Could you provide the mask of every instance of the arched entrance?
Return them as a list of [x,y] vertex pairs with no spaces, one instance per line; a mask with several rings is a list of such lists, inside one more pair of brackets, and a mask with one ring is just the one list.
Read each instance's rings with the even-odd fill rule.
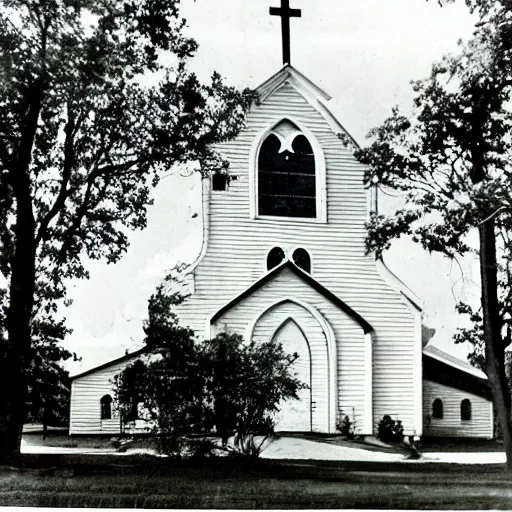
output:
[[[299,401],[294,404],[284,404],[280,415],[283,420],[290,414],[293,419],[277,425],[277,431],[298,431],[333,432],[335,428],[336,396],[336,348],[334,334],[330,325],[320,313],[310,304],[294,298],[283,298],[264,307],[247,327],[246,338],[258,342],[265,342],[276,340],[282,343],[286,352],[299,354],[296,371],[301,381],[309,385],[310,389],[302,391]],[[296,419],[301,409],[302,420]],[[290,412],[289,407],[295,409]]]
[[312,403],[311,398],[312,394],[311,383],[311,355],[309,343],[300,327],[290,318],[278,329],[273,339],[274,342],[281,343],[285,352],[289,354],[297,354],[298,357],[293,366],[294,375],[303,383],[308,387],[298,392],[298,399],[292,399],[281,402],[280,406],[280,410],[277,415],[276,431],[296,431],[303,432],[312,430]]

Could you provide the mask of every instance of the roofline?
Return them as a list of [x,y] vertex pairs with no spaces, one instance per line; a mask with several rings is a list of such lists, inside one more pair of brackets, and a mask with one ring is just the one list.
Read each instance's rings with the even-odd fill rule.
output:
[[[452,374],[456,379],[450,379],[450,374],[439,369],[430,374],[429,366],[425,360],[423,363],[423,372],[422,376],[423,380],[428,380],[439,384],[458,389],[483,397],[488,400],[492,399],[490,384],[487,379],[479,377],[456,366],[438,358],[432,357],[427,353],[423,353],[423,358],[430,358],[433,363],[439,365],[450,368],[453,373]],[[457,380],[458,374],[464,381]],[[461,385],[461,382],[466,383]]]
[[[288,77],[297,78],[301,81],[305,82],[307,86],[321,96],[325,101],[329,101],[331,98],[331,96],[290,64],[285,64],[284,66],[271,76],[263,82],[255,89],[257,93],[275,80],[282,74],[284,82]],[[262,100],[263,100],[276,89],[271,89],[267,94]],[[279,85],[275,86],[279,88]]]
[[147,346],[142,348],[135,351],[124,355],[116,359],[110,361],[98,366],[92,368],[88,370],[70,377],[72,381],[78,378],[83,377],[90,374],[95,372],[109,367],[124,361],[142,354],[147,350]]
[[222,316],[226,312],[243,299],[247,297],[254,291],[262,286],[272,279],[275,275],[286,268],[290,270],[326,298],[337,305],[343,311],[360,325],[366,334],[374,331],[372,326],[360,315],[347,304],[321,284],[309,274],[298,267],[289,260],[287,260],[271,270],[218,310],[210,319],[210,325]]
[[[452,361],[448,359],[443,358],[442,356],[425,351],[426,347],[425,346],[422,352],[424,355],[448,365],[465,372],[477,378],[487,381],[488,377],[482,372],[475,368],[474,371],[472,371],[463,365],[461,360],[461,364],[459,365]],[[477,374],[477,372],[482,374]]]
[[[331,128],[336,135],[343,134],[347,136],[355,149],[360,148],[359,144],[346,128],[344,127],[326,105],[332,98],[329,94],[319,87],[307,77],[295,68],[289,64],[285,64],[280,70],[265,81],[256,88],[256,92],[260,95],[260,102],[264,101],[269,96],[288,79],[291,79],[291,85],[310,103],[314,103],[312,106],[324,117]],[[275,82],[275,86],[270,88],[262,97],[260,92],[273,82]],[[304,90],[297,89],[302,83]],[[312,93],[313,98],[309,97]]]
[[379,271],[383,273],[385,278],[387,277],[389,281],[393,281],[397,289],[411,304],[414,307],[419,311],[422,312],[423,308],[421,299],[395,274],[388,268],[384,261],[382,257],[380,257],[375,259],[376,264]]
[[332,98],[332,96],[324,90],[317,85],[311,80],[297,69],[290,65],[289,66],[292,76],[295,74],[301,79],[305,81],[307,85],[311,87],[311,88],[319,93],[325,101],[330,101]]

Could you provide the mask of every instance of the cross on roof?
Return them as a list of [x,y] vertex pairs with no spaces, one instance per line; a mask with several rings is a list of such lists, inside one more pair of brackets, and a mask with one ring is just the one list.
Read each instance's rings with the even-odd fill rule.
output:
[[283,45],[283,64],[291,64],[290,51],[290,18],[295,17],[301,17],[301,9],[290,9],[289,0],[281,0],[281,8],[270,7],[270,15],[282,17],[281,18]]

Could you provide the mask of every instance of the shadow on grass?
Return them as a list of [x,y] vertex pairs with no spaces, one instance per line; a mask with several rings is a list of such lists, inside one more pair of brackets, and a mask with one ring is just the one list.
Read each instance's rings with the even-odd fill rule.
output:
[[511,475],[504,471],[504,465],[479,465],[351,462],[214,458],[182,462],[145,455],[114,456],[110,455],[24,455],[24,470],[0,469],[0,505],[52,507],[199,508],[352,508],[477,509],[481,508],[512,509]]

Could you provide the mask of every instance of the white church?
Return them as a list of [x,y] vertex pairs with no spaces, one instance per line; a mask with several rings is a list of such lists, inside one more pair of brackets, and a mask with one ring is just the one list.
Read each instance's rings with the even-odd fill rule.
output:
[[[253,104],[240,135],[216,148],[230,164],[228,175],[219,174],[203,180],[202,199],[203,244],[196,262],[188,269],[191,295],[177,310],[181,321],[205,340],[221,332],[239,333],[247,340],[281,342],[287,352],[300,354],[295,368],[299,378],[308,385],[297,400],[283,403],[277,423],[277,431],[335,433],[337,419],[348,414],[360,435],[374,435],[378,423],[385,414],[402,421],[405,435],[430,436],[461,436],[487,438],[493,437],[493,411],[488,384],[483,373],[429,345],[423,349],[421,300],[372,255],[365,255],[365,223],[377,203],[376,190],[369,190],[363,185],[364,167],[352,156],[357,144],[328,109],[330,96],[288,63],[257,88],[258,101]],[[69,435],[116,434],[123,428],[113,405],[112,378],[140,355],[143,349],[73,377]]]

